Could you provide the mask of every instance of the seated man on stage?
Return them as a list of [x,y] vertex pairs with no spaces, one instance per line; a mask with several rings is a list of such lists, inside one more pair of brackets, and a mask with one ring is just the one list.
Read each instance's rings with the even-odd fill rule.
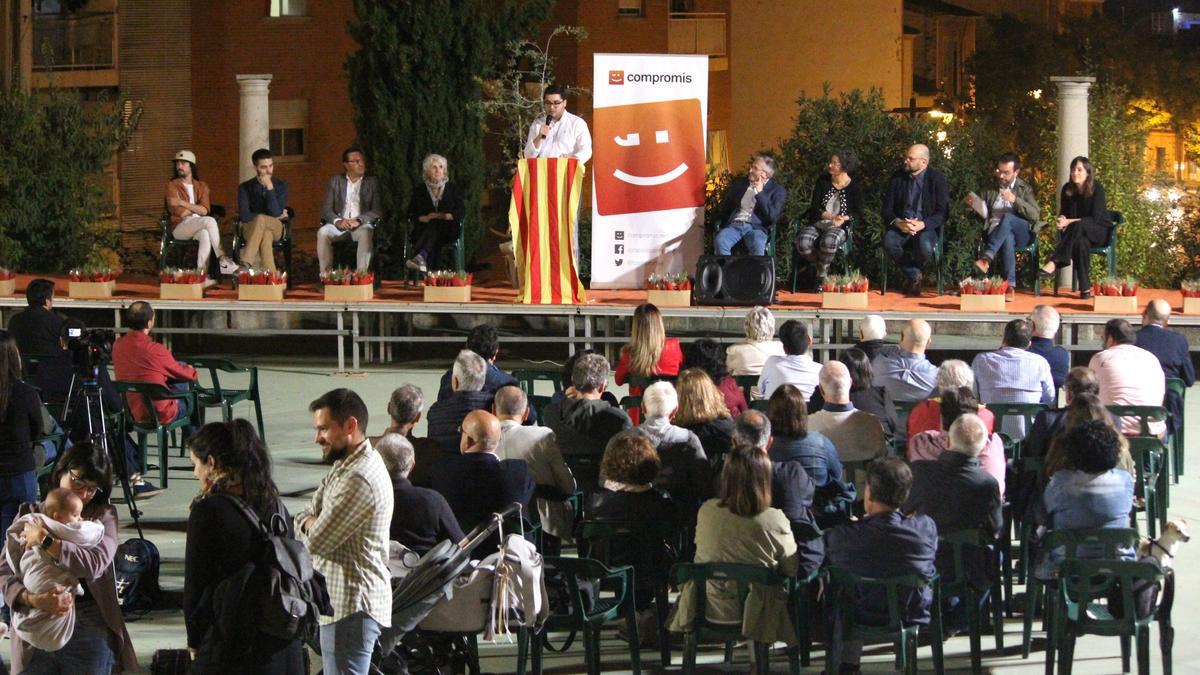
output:
[[[194,240],[198,242],[197,262],[196,267],[207,273],[210,256],[215,254],[219,261],[220,274],[232,274],[237,271],[237,265],[222,252],[218,222],[211,214],[210,192],[208,185],[199,179],[195,155],[189,150],[181,150],[174,155],[174,178],[167,183],[165,199],[172,227],[172,237],[179,240]],[[217,279],[209,278],[205,280],[205,288],[218,284]]]
[[374,229],[383,212],[381,196],[377,180],[366,175],[365,155],[359,147],[349,147],[341,154],[345,173],[334,176],[329,181],[322,211],[322,224],[317,233],[317,250],[320,272],[327,272],[333,264],[333,242],[350,238],[357,244],[356,264],[358,270],[367,270],[370,265]]
[[903,169],[892,174],[882,205],[882,218],[886,228],[882,240],[882,245],[886,253],[902,270],[906,279],[905,295],[920,296],[924,267],[934,254],[940,229],[947,219],[949,210],[949,196],[948,183],[944,174],[929,166],[930,156],[929,148],[921,143],[907,149]]
[[734,247],[740,242],[744,243],[750,255],[759,256],[765,255],[771,232],[781,217],[786,197],[786,189],[772,178],[777,168],[775,159],[764,155],[757,155],[752,158],[746,176],[734,179],[727,190],[718,213],[719,230],[714,240],[717,255],[730,255]]
[[1035,234],[1035,230],[1038,226],[1040,209],[1031,186],[1019,177],[1020,161],[1016,153],[1005,153],[999,157],[996,163],[997,185],[982,190],[979,195],[971,192],[966,198],[966,204],[985,221],[982,256],[975,262],[975,269],[981,275],[987,275],[999,255],[999,264],[1009,283],[1008,301],[1013,300],[1016,283],[1016,250],[1028,246]]
[[239,218],[244,227],[245,244],[239,253],[239,259],[244,266],[253,267],[260,263],[265,270],[274,271],[273,243],[282,238],[286,218],[287,186],[285,182],[273,177],[273,159],[269,149],[261,148],[252,153],[252,162],[255,168],[256,176],[240,184],[238,190],[238,200]]

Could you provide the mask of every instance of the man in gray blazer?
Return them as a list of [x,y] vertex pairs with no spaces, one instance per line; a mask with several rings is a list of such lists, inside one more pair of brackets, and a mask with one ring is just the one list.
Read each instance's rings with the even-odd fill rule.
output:
[[317,252],[321,273],[329,270],[333,263],[333,241],[350,238],[357,243],[357,269],[366,270],[370,264],[374,227],[383,214],[380,190],[376,179],[365,175],[366,168],[364,152],[358,147],[350,147],[343,152],[342,158],[346,173],[330,178],[322,210],[322,224],[317,233]]

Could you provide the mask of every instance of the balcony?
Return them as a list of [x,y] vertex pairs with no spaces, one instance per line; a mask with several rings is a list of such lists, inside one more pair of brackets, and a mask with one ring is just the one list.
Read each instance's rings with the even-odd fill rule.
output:
[[36,15],[33,28],[33,67],[36,72],[43,72],[114,69],[115,65],[115,47],[114,34],[117,15],[113,12],[79,12],[71,14]]
[[728,70],[728,62],[726,27],[726,14],[722,12],[699,13],[687,12],[674,12],[669,15],[668,28],[668,52],[674,54],[685,54],[706,55],[710,56],[710,70]]

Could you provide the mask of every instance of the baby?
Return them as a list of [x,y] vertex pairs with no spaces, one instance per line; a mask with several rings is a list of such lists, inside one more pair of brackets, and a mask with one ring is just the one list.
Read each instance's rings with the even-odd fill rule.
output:
[[[104,537],[104,527],[99,522],[82,520],[83,503],[78,495],[66,488],[59,488],[48,492],[41,513],[30,513],[17,518],[7,532],[4,554],[15,575],[31,593],[42,593],[54,590],[56,586],[70,589],[79,596],[83,592],[76,577],[53,558],[39,545],[27,549],[22,545],[21,534],[28,523],[39,522],[52,538],[85,549],[98,546]],[[74,603],[65,614],[55,614],[34,608],[12,611],[12,627],[24,641],[33,646],[46,651],[54,651],[62,648],[73,634],[75,619]]]

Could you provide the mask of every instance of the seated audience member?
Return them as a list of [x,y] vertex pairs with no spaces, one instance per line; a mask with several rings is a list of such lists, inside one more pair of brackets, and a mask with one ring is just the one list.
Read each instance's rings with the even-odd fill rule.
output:
[[863,351],[870,362],[880,355],[890,358],[899,355],[900,347],[896,344],[886,342],[887,331],[884,319],[879,315],[866,315],[859,326],[860,340],[853,347]]
[[[1081,393],[1074,397],[1065,412],[1060,430],[1050,441],[1043,466],[1043,472],[1047,479],[1059,471],[1072,468],[1066,446],[1065,439],[1072,429],[1086,422],[1097,421],[1111,425],[1116,428],[1114,418],[1101,403],[1098,395],[1091,393]],[[1135,463],[1130,453],[1128,441],[1122,436],[1119,443],[1120,451],[1118,466],[1132,475],[1136,475]]]
[[1021,166],[1019,155],[1009,152],[997,157],[995,173],[996,182],[981,189],[978,196],[972,193],[967,196],[966,203],[973,210],[969,213],[980,215],[984,222],[982,255],[974,264],[975,271],[985,277],[994,268],[1003,273],[1009,285],[1007,300],[1014,300],[1017,281],[1016,251],[1027,247],[1043,224],[1040,218],[1040,208],[1031,186],[1018,176]]
[[[597,354],[596,350],[587,348],[578,350],[565,361],[560,373],[561,390],[554,393],[551,398],[551,403],[560,402],[568,397],[567,392],[573,389],[573,374],[575,366],[579,359],[586,355]],[[604,391],[600,398],[614,406],[619,406],[619,399],[609,391]]]
[[948,183],[944,174],[929,166],[930,156],[929,148],[922,144],[916,144],[907,149],[903,168],[891,176],[882,203],[882,218],[885,229],[881,242],[885,254],[900,268],[906,278],[905,295],[920,296],[923,277],[923,269],[933,256],[938,242],[939,231],[949,216],[949,198]]
[[833,361],[824,365],[820,372],[820,385],[824,402],[822,409],[808,417],[808,427],[811,431],[826,436],[836,449],[839,457],[845,461],[861,461],[882,457],[886,449],[886,439],[879,419],[868,413],[856,409],[851,399],[852,377],[846,365],[838,361]]
[[[1165,300],[1156,298],[1148,304],[1142,316],[1142,328],[1137,331],[1135,341],[1137,346],[1150,352],[1157,358],[1166,378],[1180,379],[1185,387],[1191,387],[1195,381],[1195,373],[1189,350],[1187,338],[1183,335],[1168,328],[1172,306]],[[1184,402],[1180,394],[1167,389],[1164,404],[1170,414],[1168,421],[1168,430],[1173,433],[1182,430]]]
[[260,264],[264,270],[272,271],[276,269],[273,254],[273,243],[283,237],[285,226],[283,221],[287,219],[287,183],[273,176],[273,158],[269,149],[261,148],[253,152],[251,159],[255,169],[256,175],[240,184],[238,190],[239,220],[243,223],[245,242],[241,250],[236,252],[242,265],[253,268]]
[[[872,362],[874,385],[884,387],[886,400],[890,408],[897,402],[918,402],[927,398],[933,393],[936,385],[937,369],[926,357],[925,353],[931,341],[932,330],[928,322],[922,319],[911,319],[902,330],[900,338],[900,353],[892,357],[880,354]],[[894,409],[889,416],[893,425],[899,428],[899,418]]]
[[[741,563],[769,568],[785,576],[795,576],[799,570],[797,546],[786,515],[780,510],[772,507],[772,465],[764,453],[749,448],[735,450],[729,454],[721,473],[719,497],[705,502],[699,512],[695,535],[695,563]],[[789,645],[796,644],[795,632],[787,607],[786,591],[781,587],[761,587],[752,584],[744,604],[734,582],[708,582],[706,616],[709,620],[742,624],[745,638],[770,644],[781,641]],[[696,612],[694,590],[690,581],[681,586],[678,602],[668,624],[671,632],[689,631]]]
[[[525,460],[501,459],[496,455],[502,436],[500,421],[485,410],[474,410],[467,414],[461,425],[460,455],[442,460],[433,470],[433,488],[445,497],[460,527],[468,531],[490,519],[492,515],[515,503],[528,505],[533,496],[535,482]],[[495,551],[499,542],[498,533],[472,552],[472,558],[480,559]]]
[[714,248],[717,255],[728,256],[740,242],[751,256],[765,256],[772,229],[776,227],[782,215],[787,193],[785,188],[773,178],[776,170],[776,161],[771,156],[757,155],[751,158],[746,176],[735,178],[730,184],[721,202],[717,215],[717,232],[714,238]]
[[801,259],[812,265],[813,292],[822,293],[826,274],[839,249],[851,234],[851,228],[863,223],[863,192],[861,183],[853,180],[850,175],[858,170],[859,162],[853,151],[844,148],[833,151],[828,166],[828,173],[819,175],[813,187],[810,206],[805,216],[807,222],[799,228],[794,240],[797,259],[793,264],[799,265]]
[[683,349],[684,358],[681,369],[699,369],[705,372],[718,389],[730,415],[737,416],[749,408],[741,387],[729,373],[726,366],[726,355],[724,347],[711,338],[702,338],[686,345]]
[[455,240],[459,233],[465,213],[465,204],[461,188],[448,178],[448,164],[445,157],[435,154],[429,154],[422,161],[423,184],[415,187],[410,204],[410,215],[414,228],[414,256],[406,262],[406,268],[424,273],[430,269],[437,270],[441,268],[440,256],[443,248]]
[[435,442],[442,451],[452,453],[459,447],[460,427],[465,417],[472,411],[490,409],[493,401],[493,393],[483,389],[485,383],[486,361],[473,351],[461,350],[453,366],[451,383],[453,391],[451,395],[434,403],[429,410],[427,417],[428,425],[428,437]]
[[1086,393],[1099,397],[1099,385],[1094,374],[1090,369],[1081,366],[1070,369],[1064,384],[1066,406],[1061,408],[1049,408],[1040,412],[1034,419],[1029,432],[1026,436],[1023,457],[1044,457],[1053,438],[1061,432],[1068,409],[1075,398]]
[[[955,391],[964,387],[975,392],[975,380],[973,371],[966,362],[956,359],[947,359],[940,364],[937,371],[935,396],[922,401],[913,407],[907,419],[907,438],[909,439],[922,432],[942,429],[940,407],[942,392]],[[976,413],[984,423],[990,433],[994,431],[994,414],[981,405]]]
[[[575,364],[571,387],[566,398],[548,405],[544,412],[544,422],[554,433],[558,444],[568,458],[572,455],[588,456],[599,459],[610,439],[619,432],[633,427],[629,417],[619,406],[602,399],[610,370],[608,361],[600,354],[592,353],[580,357]],[[586,492],[596,489],[599,473],[586,473],[578,469],[574,475],[580,488]]]
[[716,465],[720,457],[732,447],[731,435],[734,425],[733,417],[728,409],[720,391],[705,372],[698,368],[688,368],[681,373],[676,384],[679,406],[672,423],[695,434],[700,441],[706,456]]
[[[966,388],[943,391],[940,409],[941,417],[941,429],[922,432],[912,437],[907,444],[907,459],[911,462],[936,459],[948,448],[950,441],[948,431],[953,422],[964,414],[975,414],[979,404],[972,391]],[[980,462],[985,471],[995,478],[999,486],[1001,496],[1005,495],[1005,474],[1007,465],[1002,440],[998,433],[990,433],[986,445],[979,455]]]
[[14,338],[21,353],[27,355],[46,355],[53,354],[58,350],[59,335],[65,317],[53,310],[55,282],[49,279],[39,278],[30,281],[26,289],[27,308],[9,318],[8,330]]
[[[1165,398],[1165,378],[1163,369],[1154,354],[1135,345],[1136,335],[1131,325],[1125,319],[1112,319],[1105,324],[1103,336],[1104,349],[1093,356],[1088,365],[1095,374],[1099,384],[1101,401],[1105,406],[1120,405],[1162,406]],[[1141,433],[1139,418],[1130,416],[1122,418],[1118,426],[1121,432],[1127,435],[1137,435]],[[1150,422],[1150,432],[1162,437],[1167,427],[1163,421]]]
[[366,165],[365,154],[360,148],[351,146],[342,152],[342,161],[345,172],[331,177],[328,184],[321,212],[322,225],[317,232],[317,251],[320,271],[324,273],[332,267],[334,262],[333,242],[352,239],[357,245],[356,262],[358,271],[370,269],[374,230],[383,213],[382,196],[377,179],[373,176],[366,176]]
[[885,389],[874,384],[873,370],[871,361],[861,349],[851,348],[842,353],[838,360],[845,365],[850,373],[852,382],[850,393],[851,402],[856,409],[870,414],[878,419],[886,435],[890,435],[892,427],[887,411]]
[[[797,545],[797,553],[802,576],[807,576],[818,569],[824,557],[824,550],[820,527],[813,512],[814,502],[816,498],[816,486],[799,461],[790,459],[782,461],[771,461],[771,505],[781,510],[787,518]],[[770,458],[769,450],[773,444],[772,425],[768,416],[759,411],[751,410],[739,417],[736,423],[733,436],[735,453],[753,451]]]
[[[431,468],[448,454],[455,452],[443,451],[432,438],[416,438],[413,434],[416,425],[422,417],[423,399],[423,390],[416,385],[406,384],[394,390],[389,399],[387,410],[389,417],[389,425],[383,434],[396,433],[404,437],[414,449],[415,457],[415,465],[407,476],[410,483],[423,487],[428,487]],[[374,445],[382,435],[370,440]]]
[[394,493],[394,506],[390,529],[390,539],[398,542],[415,552],[422,555],[441,541],[449,540],[459,543],[465,536],[445,498],[435,490],[414,486],[408,479],[416,460],[414,449],[403,435],[387,431],[373,446],[382,458],[392,482]]
[[810,351],[812,341],[808,324],[798,320],[788,320],[781,325],[779,333],[786,355],[769,357],[764,365],[758,381],[758,389],[764,398],[770,398],[777,387],[786,384],[791,384],[799,390],[807,402],[818,385],[820,365],[813,360]]
[[[632,317],[630,342],[622,347],[614,378],[616,385],[625,385],[631,377],[676,376],[681,368],[683,357],[678,338],[666,338],[661,313],[655,305],[646,302],[636,308]],[[641,396],[643,387],[630,384],[629,391],[630,396]],[[630,415],[634,424],[638,423],[638,413],[635,409]]]
[[518,386],[505,386],[496,391],[493,407],[493,411],[501,425],[501,439],[496,454],[501,460],[518,459],[526,462],[539,490],[554,494],[552,498],[538,498],[536,506],[544,530],[554,537],[570,539],[573,525],[573,509],[564,501],[575,492],[576,484],[571,471],[564,461],[553,431],[543,426],[523,426],[529,414],[527,395]]
[[[468,335],[464,348],[482,357],[487,363],[485,381],[482,390],[490,394],[503,386],[518,385],[517,380],[494,364],[500,347],[497,331],[493,326],[486,324],[479,324],[473,328]],[[452,394],[451,379],[452,371],[448,370],[443,375],[440,382],[437,401],[441,401]]]
[[[1049,405],[1055,401],[1056,393],[1048,362],[1041,356],[1028,351],[1031,335],[1031,323],[1024,319],[1015,319],[1006,323],[1000,349],[978,354],[972,364],[979,399],[984,405],[996,403],[1038,403]],[[1026,431],[1023,418],[1010,416],[1002,420],[1002,432],[1014,439],[1023,439]]]
[[[1063,437],[1067,458],[1072,468],[1059,471],[1051,478],[1043,496],[1046,517],[1045,526],[1049,530],[1104,528],[1128,528],[1133,504],[1134,488],[1133,476],[1117,467],[1120,456],[1120,435],[1111,424],[1101,421],[1087,421],[1073,428]],[[1044,579],[1052,578],[1054,567],[1062,558],[1061,551],[1043,551],[1036,572],[1038,577]],[[1096,557],[1103,553],[1082,545],[1076,552],[1080,558]],[[1126,557],[1133,558],[1132,550]]]
[[[135,301],[125,312],[126,324],[130,330],[114,342],[112,349],[112,363],[116,380],[151,383],[166,386],[176,383],[196,382],[198,373],[192,366],[179,363],[167,348],[149,337],[155,325],[155,313],[150,304],[143,301]],[[127,394],[130,410],[136,419],[143,421],[149,420],[151,410],[155,411],[158,421],[164,425],[182,419],[191,413],[185,400],[179,399],[159,399],[147,402],[141,394]]]
[[844,471],[838,452],[828,438],[819,432],[811,430],[805,404],[799,390],[789,384],[776,389],[768,404],[768,416],[773,434],[768,454],[776,465],[777,474],[783,469],[780,465],[800,466],[814,485],[815,492],[813,509],[822,527],[839,522],[848,514],[849,506],[855,499],[855,489],[852,481],[844,481]]
[[1064,348],[1054,343],[1061,321],[1060,316],[1056,309],[1049,305],[1037,305],[1031,313],[1030,320],[1033,325],[1033,333],[1028,351],[1042,356],[1049,364],[1054,385],[1056,390],[1063,386],[1069,370],[1071,360],[1070,353]]
[[[197,257],[196,268],[207,274],[210,257],[215,254],[219,262],[219,274],[234,274],[238,268],[237,264],[222,252],[218,220],[211,215],[210,191],[208,185],[199,179],[195,154],[188,150],[181,150],[174,155],[174,165],[173,178],[167,183],[165,201],[172,229],[171,236],[177,240],[195,240],[197,244]],[[215,278],[207,278],[204,284],[206,288],[218,284]]]
[[641,399],[645,418],[639,428],[654,442],[662,462],[657,485],[668,492],[683,505],[691,504],[693,509],[713,494],[710,464],[699,439],[693,432],[673,424],[671,419],[678,409],[678,398],[673,385],[668,382],[655,382],[646,388]]
[[[913,574],[931,577],[936,573],[935,562],[938,532],[936,524],[930,517],[920,514],[905,516],[900,510],[910,493],[914,477],[908,465],[895,457],[871,462],[867,467],[864,495],[865,517],[839,526],[825,533],[827,563],[862,577],[879,579]],[[839,602],[833,611],[827,618],[830,638],[828,648],[831,658],[827,667],[835,672],[857,672],[861,655],[862,642],[843,642]],[[888,620],[888,600],[881,586],[861,589],[854,603],[857,622],[872,625],[886,625]],[[909,589],[899,601],[905,624],[926,625],[929,621],[933,596],[931,587],[919,590]],[[840,664],[840,671],[833,668],[834,663]]]
[[[726,365],[731,375],[735,376],[750,375],[759,375],[767,359],[772,356],[781,356],[785,354],[782,343],[774,338],[775,330],[775,319],[769,308],[755,305],[747,314],[744,321],[745,338],[743,342],[728,347],[726,354]],[[757,387],[751,390],[753,396],[758,397]]]

